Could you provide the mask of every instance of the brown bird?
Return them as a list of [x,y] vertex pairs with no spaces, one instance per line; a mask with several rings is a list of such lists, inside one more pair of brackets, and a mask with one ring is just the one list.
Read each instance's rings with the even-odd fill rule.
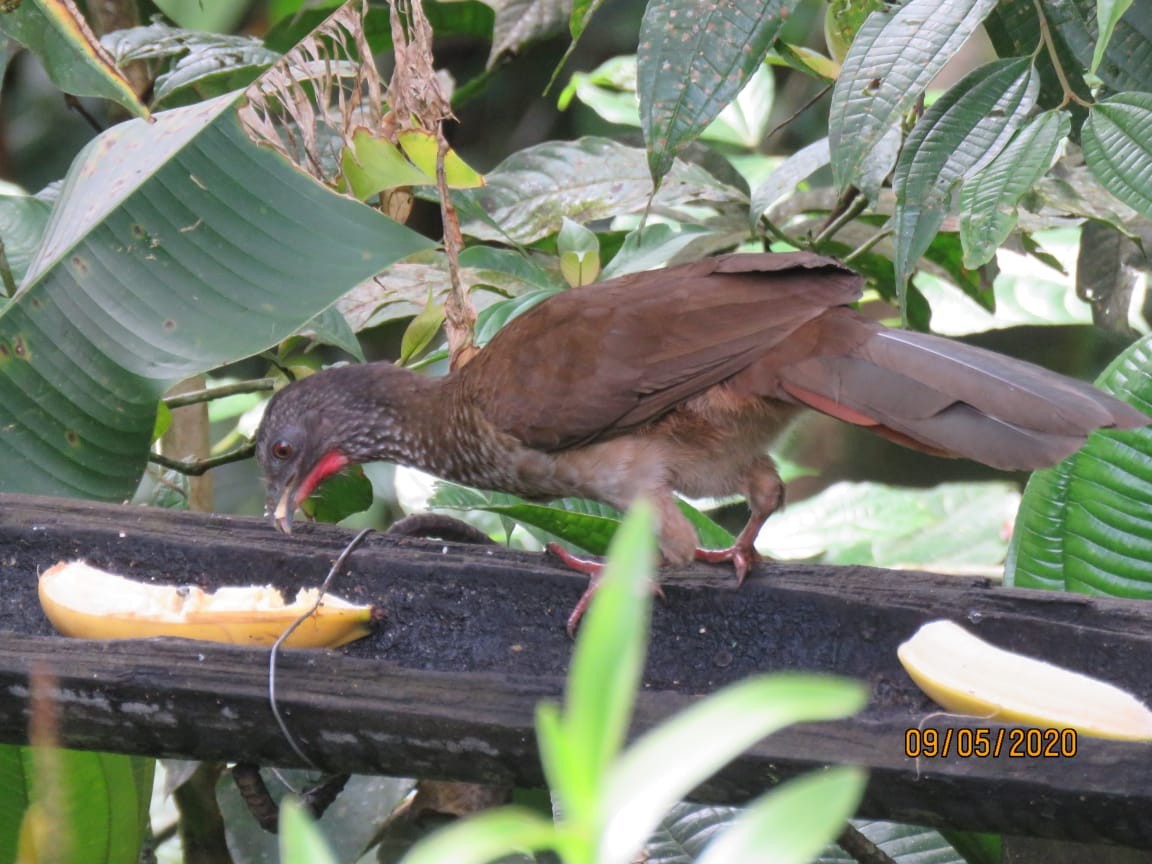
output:
[[[623,509],[641,494],[654,500],[660,516],[660,549],[665,563],[731,560],[741,581],[757,555],[752,544],[765,521],[783,503],[783,487],[766,447],[796,412],[806,407],[857,424],[909,447],[944,456],[962,456],[1001,469],[1034,469],[1052,464],[1077,450],[1095,428],[1145,426],[1151,419],[1094,387],[1019,360],[923,333],[886,328],[847,306],[860,298],[862,278],[836,261],[807,253],[730,255],[620,278],[557,294],[509,323],[471,362],[443,377],[428,377],[384,362],[333,368],[291,384],[272,397],[257,436],[257,454],[267,482],[269,512],[281,530],[290,531],[293,512],[323,478],[350,463],[385,460],[416,467],[459,483],[540,500],[579,495]],[[691,496],[745,495],[752,514],[730,550],[698,550],[694,529],[675,504],[674,491]]]

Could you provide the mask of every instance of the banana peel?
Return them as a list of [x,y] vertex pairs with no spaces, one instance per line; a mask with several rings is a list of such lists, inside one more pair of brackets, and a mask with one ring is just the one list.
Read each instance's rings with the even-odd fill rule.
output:
[[[271,586],[221,587],[211,594],[195,586],[156,585],[132,580],[98,569],[78,560],[58,563],[40,575],[38,589],[41,606],[53,626],[63,635],[94,639],[127,639],[166,636],[243,645],[269,646],[316,602],[317,589],[301,589],[291,604],[286,603],[280,591]],[[303,622],[284,643],[286,647],[337,647],[370,634],[374,614],[371,605],[356,605],[327,593],[316,611]]]
[[1152,740],[1152,711],[1130,693],[1098,679],[1033,658],[1003,650],[975,636],[950,620],[929,621],[898,648],[898,658],[915,683],[932,699],[951,712],[1042,727],[1071,728],[1084,735],[1122,740]]

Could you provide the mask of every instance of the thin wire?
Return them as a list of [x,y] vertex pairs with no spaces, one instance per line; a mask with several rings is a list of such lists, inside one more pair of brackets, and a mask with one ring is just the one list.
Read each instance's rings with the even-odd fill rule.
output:
[[300,747],[288,728],[278,708],[276,697],[276,669],[278,652],[282,645],[306,619],[316,612],[333,580],[342,568],[352,551],[375,529],[365,527],[347,545],[335,561],[319,589],[317,599],[310,609],[298,617],[288,629],[283,632],[270,648],[268,674],[268,690],[270,707],[274,717],[282,733],[296,755],[310,767],[317,770],[322,770]]

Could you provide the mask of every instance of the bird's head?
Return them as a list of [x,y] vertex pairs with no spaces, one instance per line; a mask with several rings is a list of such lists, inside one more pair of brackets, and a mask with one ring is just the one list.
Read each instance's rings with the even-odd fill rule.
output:
[[271,398],[256,435],[256,454],[266,486],[266,514],[282,532],[290,533],[294,511],[324,479],[349,464],[380,460],[411,460],[411,436],[405,433],[412,394],[431,385],[431,379],[384,362],[337,367],[310,375],[283,388]]

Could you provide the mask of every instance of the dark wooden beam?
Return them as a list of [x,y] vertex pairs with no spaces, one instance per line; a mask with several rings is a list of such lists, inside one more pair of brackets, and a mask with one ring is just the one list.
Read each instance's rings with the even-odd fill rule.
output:
[[[697,792],[701,800],[743,801],[783,778],[830,763],[860,763],[872,771],[863,815],[941,826],[1152,848],[1152,745],[1079,738],[1074,757],[911,758],[905,754],[907,729],[1002,728],[975,720],[940,716],[899,667],[895,647],[927,619],[950,617],[995,643],[1103,677],[1152,701],[1152,604],[997,588],[982,580],[867,568],[790,565],[761,566],[739,591],[723,569],[701,566],[665,574],[666,603],[656,603],[644,689],[637,707],[636,731],[649,728],[705,692],[759,671],[806,670],[854,676],[870,683],[872,702],[863,714],[846,722],[792,727],[764,741]],[[279,662],[278,701],[297,739],[313,761],[329,769],[525,784],[541,783],[532,730],[533,707],[541,698],[559,699],[571,649],[562,624],[585,581],[538,554],[373,536],[353,554],[333,592],[381,606],[387,616],[375,634],[340,651],[286,651]],[[306,527],[283,538],[258,520],[0,494],[0,553],[6,584],[0,607],[0,742],[25,742],[29,670],[48,669],[55,677],[63,743],[72,747],[293,766],[301,763],[272,721],[267,695],[266,650],[172,640],[93,642],[55,637],[36,600],[36,572],[73,556],[133,577],[203,585],[273,583],[288,590],[318,584],[351,534],[329,526]]]

